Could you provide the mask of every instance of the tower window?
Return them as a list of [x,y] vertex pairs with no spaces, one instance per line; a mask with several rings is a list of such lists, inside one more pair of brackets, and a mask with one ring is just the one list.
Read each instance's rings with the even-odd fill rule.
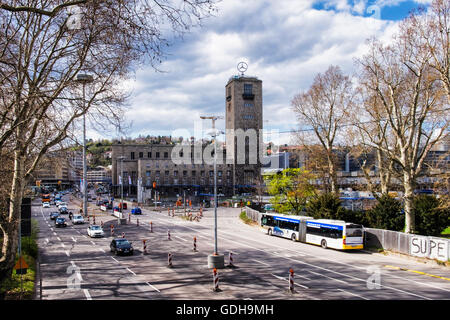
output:
[[244,84],[244,93],[245,95],[249,95],[253,94],[252,91],[252,84]]
[[244,103],[244,107],[253,107],[253,103]]

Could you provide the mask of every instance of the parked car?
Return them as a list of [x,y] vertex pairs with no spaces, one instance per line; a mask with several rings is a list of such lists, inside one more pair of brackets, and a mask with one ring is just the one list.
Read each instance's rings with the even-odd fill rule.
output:
[[56,218],[60,216],[60,213],[58,212],[51,212],[50,214],[50,218],[51,220],[55,220]]
[[123,238],[119,238],[117,239],[113,239],[110,245],[110,251],[116,254],[117,255],[122,254],[126,254],[133,255],[133,250],[132,243],[127,240],[128,239]]
[[100,225],[91,225],[87,228],[87,232],[90,237],[102,237],[104,236],[104,232]]
[[72,223],[75,224],[84,224],[84,218],[80,215],[74,215],[72,218]]
[[50,208],[50,202],[43,202],[42,205],[43,208]]
[[134,208],[132,208],[131,213],[132,214],[142,214],[142,210],[138,207]]
[[61,217],[57,217],[55,221],[55,226],[58,227],[67,227],[66,219]]

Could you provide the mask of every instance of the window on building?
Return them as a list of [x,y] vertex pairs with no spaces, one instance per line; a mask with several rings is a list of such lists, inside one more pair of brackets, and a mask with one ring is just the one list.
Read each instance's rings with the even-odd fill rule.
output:
[[187,171],[183,171],[183,176],[186,177],[187,175]]
[[252,93],[252,84],[244,84],[244,94],[249,95],[253,94]]
[[214,176],[214,171],[209,171],[209,176],[212,177]]
[[169,176],[170,173],[169,170],[166,170],[165,172],[165,176]]
[[156,171],[156,177],[159,177],[160,175],[160,171]]
[[164,158],[166,158],[167,160],[168,156],[168,152],[164,152]]
[[177,177],[178,175],[178,171],[174,171],[174,176]]
[[131,152],[130,156],[132,160],[135,159],[135,152]]
[[205,171],[201,171],[201,177],[204,177],[205,175]]
[[218,177],[222,177],[222,171],[218,171]]
[[139,158],[143,158],[143,152],[139,152]]
[[156,152],[156,158],[160,158],[160,152]]
[[244,103],[244,107],[249,107],[249,108],[253,107],[253,103]]
[[227,170],[227,177],[230,177],[231,175],[231,171],[229,170]]
[[151,171],[146,171],[146,177],[150,177],[151,173]]
[[247,120],[251,120],[254,119],[254,115],[243,115],[243,119]]
[[152,152],[148,152],[147,155],[148,158],[151,158],[152,154]]
[[195,175],[196,177],[196,171],[192,171],[191,175],[194,177]]

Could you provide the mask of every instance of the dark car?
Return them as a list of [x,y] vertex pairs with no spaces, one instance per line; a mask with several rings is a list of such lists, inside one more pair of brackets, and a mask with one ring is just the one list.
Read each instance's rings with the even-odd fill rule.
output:
[[61,214],[68,214],[69,212],[67,208],[68,207],[61,207],[59,210]]
[[58,212],[51,212],[50,214],[50,218],[51,220],[55,220],[56,218],[60,216],[60,213]]
[[57,217],[55,221],[55,226],[58,227],[67,227],[67,224],[65,218],[59,217]]
[[126,254],[133,255],[133,250],[132,243],[127,240],[124,238],[113,239],[110,245],[110,251],[116,254],[117,255],[122,254]]

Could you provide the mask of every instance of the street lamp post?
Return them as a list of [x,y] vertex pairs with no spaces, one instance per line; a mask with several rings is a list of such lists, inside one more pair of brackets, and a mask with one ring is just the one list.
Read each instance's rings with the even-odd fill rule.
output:
[[83,207],[84,217],[88,216],[87,207],[87,170],[86,149],[86,132],[85,99],[85,88],[86,84],[93,82],[93,76],[86,74],[77,74],[76,81],[82,84],[83,106]]
[[214,143],[214,253],[208,256],[208,268],[224,268],[224,255],[219,255],[218,251],[217,238],[217,147],[216,149],[217,144],[216,142],[218,133],[216,132],[215,123],[216,120],[222,118],[218,116],[211,116],[207,117],[205,116],[200,116],[201,119],[212,119],[212,132],[211,136],[213,137]]

